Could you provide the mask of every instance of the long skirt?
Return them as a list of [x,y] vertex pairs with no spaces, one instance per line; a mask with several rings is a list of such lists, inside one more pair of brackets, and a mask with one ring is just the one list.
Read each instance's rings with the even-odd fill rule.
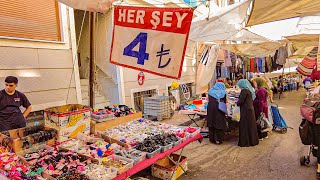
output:
[[222,142],[224,139],[224,137],[225,131],[220,129],[217,129],[213,127],[209,127],[209,138],[210,142],[215,143],[217,141],[218,141]]

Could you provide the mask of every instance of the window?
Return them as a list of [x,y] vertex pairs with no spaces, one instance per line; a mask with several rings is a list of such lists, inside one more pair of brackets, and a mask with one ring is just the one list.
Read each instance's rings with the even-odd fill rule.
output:
[[60,41],[61,39],[60,25],[59,10],[58,2],[55,0],[0,0],[0,36],[6,37],[21,38],[40,40],[55,41]]
[[134,93],[133,92],[134,102],[134,107],[136,111],[143,111],[144,106],[143,103],[143,98],[146,97],[150,97],[158,95],[157,91],[156,89],[152,89],[150,90],[142,91]]

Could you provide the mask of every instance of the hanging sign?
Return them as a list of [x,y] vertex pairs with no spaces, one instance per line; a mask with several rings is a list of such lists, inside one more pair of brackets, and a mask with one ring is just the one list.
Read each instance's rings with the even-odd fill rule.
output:
[[145,76],[143,72],[140,72],[138,75],[138,84],[141,86],[144,84]]
[[114,25],[113,34],[110,57],[110,62],[114,64],[150,73],[169,78],[178,79],[181,77],[182,67],[188,39],[189,32],[193,14],[193,9],[189,8],[158,8],[123,6],[116,6],[114,9]]

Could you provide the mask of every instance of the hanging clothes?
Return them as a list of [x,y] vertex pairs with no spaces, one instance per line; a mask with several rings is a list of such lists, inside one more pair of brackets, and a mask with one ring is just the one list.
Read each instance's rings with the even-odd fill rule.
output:
[[265,73],[266,71],[266,62],[265,58],[262,58],[262,72]]
[[263,72],[262,69],[262,58],[259,57],[258,60],[258,68],[259,72]]
[[249,72],[250,70],[250,58],[249,57],[245,57],[244,60],[244,70],[245,72]]
[[256,66],[256,71],[254,72],[260,73],[259,64],[259,58],[257,57],[255,58]]
[[254,72],[255,66],[255,62],[254,58],[250,58],[250,72]]
[[228,51],[226,51],[225,64],[226,67],[228,67],[232,66],[231,57],[230,56],[230,52]]
[[285,47],[280,47],[278,50],[276,63],[279,65],[281,65],[281,66],[285,64],[286,62],[287,57],[288,59],[288,55],[287,48]]
[[222,63],[221,66],[221,78],[226,78],[226,70],[225,63]]
[[273,70],[272,65],[273,59],[270,55],[268,58],[267,64],[268,68],[268,72],[272,72]]

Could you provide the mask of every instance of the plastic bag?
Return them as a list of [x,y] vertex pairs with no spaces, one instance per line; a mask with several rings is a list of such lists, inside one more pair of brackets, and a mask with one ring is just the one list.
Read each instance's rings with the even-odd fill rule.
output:
[[261,132],[271,132],[272,130],[272,126],[267,118],[266,118],[264,113],[262,112],[259,117],[257,121],[257,123],[259,127]]

